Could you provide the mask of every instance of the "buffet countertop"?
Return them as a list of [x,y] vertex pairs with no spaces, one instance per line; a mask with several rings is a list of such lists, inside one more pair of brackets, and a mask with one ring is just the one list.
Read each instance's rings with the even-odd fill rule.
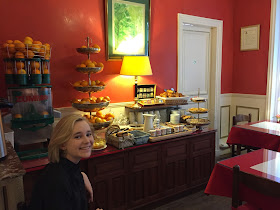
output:
[[[174,134],[175,135],[169,134],[170,138],[166,140],[162,141],[158,141],[153,143],[148,142],[148,143],[136,146],[128,147],[122,150],[123,149],[117,149],[116,147],[109,145],[107,145],[107,148],[102,150],[94,150],[89,158],[90,159],[96,157],[103,156],[111,154],[119,153],[125,151],[127,151],[143,147],[149,147],[156,144],[160,144],[163,142],[168,141],[172,141],[172,139],[174,139],[178,137],[178,135]],[[43,157],[45,158],[41,158],[32,160],[26,160],[22,161],[22,164],[27,173],[28,172],[40,170],[44,168],[46,164],[50,163],[49,162],[47,157]],[[215,132],[217,130],[211,129],[206,129],[202,131],[197,131],[191,134],[188,134],[188,136],[195,136],[211,132]]]
[[21,176],[23,176],[26,172],[18,156],[13,148],[12,144],[8,141],[6,141],[7,152],[7,156],[0,160],[0,183],[7,181],[10,179],[15,178]]

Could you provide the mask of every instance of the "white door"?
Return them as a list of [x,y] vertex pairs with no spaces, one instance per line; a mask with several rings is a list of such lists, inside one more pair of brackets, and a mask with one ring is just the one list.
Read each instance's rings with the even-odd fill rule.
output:
[[[210,45],[211,41],[210,36],[210,28],[190,26],[186,26],[183,30],[182,45],[183,58],[182,63],[182,71],[178,72],[178,86],[183,94],[192,97],[198,96],[198,90],[201,97],[208,99],[209,95],[209,91],[210,87],[209,85],[210,77]],[[198,105],[190,102],[185,108],[197,107]],[[208,101],[205,103],[200,103],[199,106],[202,107],[208,108]],[[199,116],[200,117],[206,118],[208,117],[207,113]],[[198,117],[196,114],[194,117]]]

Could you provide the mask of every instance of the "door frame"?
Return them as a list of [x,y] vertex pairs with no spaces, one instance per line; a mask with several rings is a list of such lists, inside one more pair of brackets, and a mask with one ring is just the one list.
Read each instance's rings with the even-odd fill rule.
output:
[[215,84],[213,85],[210,84],[210,88],[209,95],[211,95],[211,100],[209,104],[209,108],[211,109],[212,115],[214,119],[214,124],[213,122],[214,127],[217,131],[216,136],[216,151],[219,151],[220,135],[220,108],[221,86],[221,77],[222,55],[222,49],[223,27],[223,21],[214,19],[206,18],[195,16],[178,13],[178,27],[177,50],[177,67],[178,65],[177,74],[177,90],[180,91],[182,87],[178,80],[180,72],[182,71],[183,65],[183,49],[182,45],[183,41],[183,33],[184,25],[188,24],[195,25],[203,27],[211,27],[211,36],[210,34],[211,39],[210,70],[211,74],[209,79],[212,81],[215,80]]

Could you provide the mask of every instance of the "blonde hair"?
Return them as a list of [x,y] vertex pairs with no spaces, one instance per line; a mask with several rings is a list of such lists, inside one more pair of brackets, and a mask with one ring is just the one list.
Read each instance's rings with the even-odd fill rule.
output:
[[71,114],[64,117],[58,122],[54,129],[52,133],[50,142],[48,148],[48,155],[50,162],[56,163],[60,161],[60,157],[64,157],[65,153],[62,149],[61,151],[61,146],[65,143],[71,138],[73,129],[75,123],[79,121],[84,121],[88,122],[87,120],[80,115],[75,114]]

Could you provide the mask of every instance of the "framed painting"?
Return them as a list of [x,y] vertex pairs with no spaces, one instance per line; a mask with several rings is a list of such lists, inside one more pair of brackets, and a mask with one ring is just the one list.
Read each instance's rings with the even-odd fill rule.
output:
[[106,56],[107,60],[121,60],[123,56],[129,55],[142,56],[149,56],[149,44],[150,22],[150,0],[105,0],[106,16]]

